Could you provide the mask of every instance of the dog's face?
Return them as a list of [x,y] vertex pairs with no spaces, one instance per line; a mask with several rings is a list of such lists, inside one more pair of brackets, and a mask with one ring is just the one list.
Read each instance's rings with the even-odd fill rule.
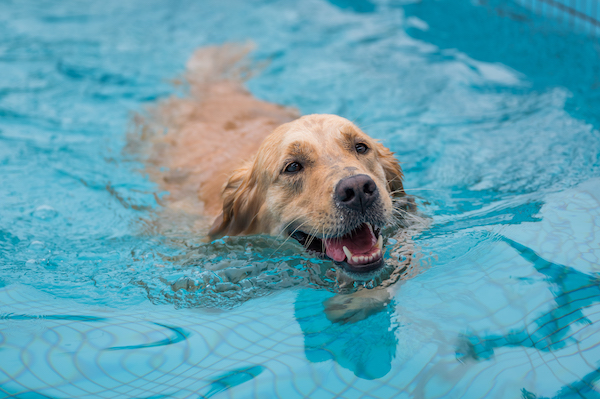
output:
[[364,133],[348,120],[334,115],[309,115],[281,126],[265,139],[254,160],[233,173],[223,193],[223,212],[214,223],[209,234],[213,238],[225,235],[268,234],[289,236],[300,242],[309,252],[331,259],[349,273],[356,275],[372,274],[383,266],[383,250],[381,229],[393,220],[393,196],[404,196],[400,166],[390,151]]

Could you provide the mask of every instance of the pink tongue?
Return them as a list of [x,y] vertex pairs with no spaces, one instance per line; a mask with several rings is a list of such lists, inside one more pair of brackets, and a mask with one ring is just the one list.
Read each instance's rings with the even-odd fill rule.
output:
[[324,240],[327,256],[336,261],[340,262],[345,260],[346,256],[343,250],[343,246],[347,247],[353,255],[366,254],[370,253],[377,240],[367,224],[363,224],[359,229],[345,236],[331,239]]

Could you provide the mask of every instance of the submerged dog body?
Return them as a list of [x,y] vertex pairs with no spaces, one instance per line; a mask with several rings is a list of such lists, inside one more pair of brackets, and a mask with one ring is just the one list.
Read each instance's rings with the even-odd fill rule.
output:
[[208,234],[213,238],[228,235],[264,234],[290,236],[298,241],[311,253],[329,258],[352,274],[370,273],[383,267],[383,241],[380,230],[394,221],[394,204],[391,197],[405,197],[402,182],[402,172],[398,162],[390,151],[363,132],[347,119],[333,115],[308,115],[280,126],[264,140],[255,157],[231,175],[223,192],[223,209]]

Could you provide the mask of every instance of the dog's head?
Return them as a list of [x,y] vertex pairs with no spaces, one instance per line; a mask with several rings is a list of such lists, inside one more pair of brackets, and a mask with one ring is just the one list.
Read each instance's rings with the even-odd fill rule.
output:
[[349,273],[355,275],[369,275],[383,267],[383,249],[381,229],[394,220],[394,208],[392,197],[405,196],[402,184],[402,171],[392,152],[364,133],[350,121],[335,115],[309,115],[278,127],[262,144],[254,159],[232,174],[223,192],[223,212],[215,221],[209,233],[211,239],[226,235],[269,234],[290,236],[298,241],[310,252],[331,259]]

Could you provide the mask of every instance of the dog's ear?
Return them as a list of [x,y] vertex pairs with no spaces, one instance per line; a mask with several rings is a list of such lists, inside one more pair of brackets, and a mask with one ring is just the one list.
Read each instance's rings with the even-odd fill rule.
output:
[[378,142],[377,146],[380,162],[384,170],[389,190],[392,196],[404,196],[405,194],[402,183],[403,175],[401,168],[398,161],[394,156],[394,153]]
[[265,196],[262,188],[253,172],[252,163],[248,164],[234,171],[230,177],[223,191],[223,211],[215,220],[209,232],[210,239],[215,239],[227,235],[231,236],[257,233],[258,231],[260,220],[259,214],[264,204],[264,200]]

